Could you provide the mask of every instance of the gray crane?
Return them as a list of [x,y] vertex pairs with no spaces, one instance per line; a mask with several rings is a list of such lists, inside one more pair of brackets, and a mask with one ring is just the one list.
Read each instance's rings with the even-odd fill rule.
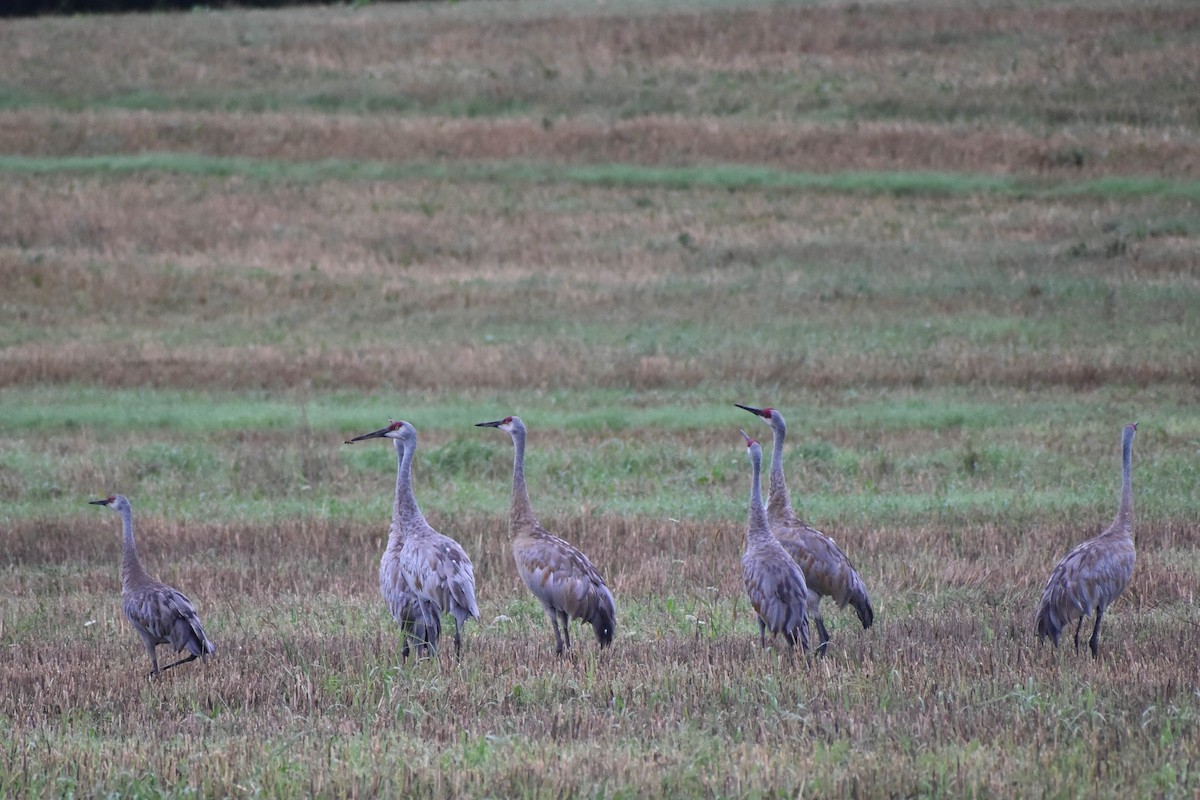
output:
[[403,471],[404,443],[394,440],[397,457],[397,478],[388,543],[380,562],[380,589],[389,611],[401,628],[402,660],[406,660],[410,650],[410,641],[414,643],[418,653],[433,654],[436,650],[441,631],[441,612],[437,604],[409,589],[400,566],[400,553],[405,541],[404,515],[402,511],[402,499],[406,492],[405,483],[412,480]]
[[761,445],[744,432],[740,431],[746,442],[751,471],[746,548],[742,558],[744,584],[752,606],[758,616],[761,647],[766,647],[765,633],[769,630],[774,640],[781,632],[791,649],[798,641],[805,652],[809,647],[809,630],[807,604],[808,591],[803,573],[798,565],[784,549],[770,528],[761,496]]
[[411,467],[417,446],[417,434],[412,425],[404,421],[390,420],[388,426],[373,432],[354,437],[349,443],[375,438],[393,439],[396,448],[398,463],[392,522],[387,547],[381,560],[380,575],[381,591],[393,616],[401,626],[405,640],[403,655],[407,656],[408,634],[412,633],[419,646],[434,649],[440,632],[440,614],[448,611],[455,619],[455,656],[461,655],[461,630],[467,618],[479,619],[479,612],[475,595],[475,582],[472,562],[459,543],[432,528],[420,510],[413,491]]
[[541,603],[554,629],[558,655],[570,648],[569,621],[575,619],[591,625],[601,648],[610,645],[615,633],[615,601],[602,576],[586,555],[569,543],[545,530],[534,515],[527,491],[524,473],[526,428],[520,417],[510,416],[501,420],[480,423],[476,426],[497,428],[511,435],[514,447],[514,461],[509,530],[513,553],[518,571],[528,588]]
[[[123,554],[121,568],[122,600],[124,613],[140,636],[152,663],[151,677],[172,668],[199,658],[203,660],[216,649],[206,635],[194,606],[188,598],[177,590],[152,578],[142,566],[137,551],[133,528],[131,504],[123,495],[113,495],[103,499],[89,501],[90,504],[104,506],[116,511],[121,516],[123,531]],[[190,655],[160,669],[155,648],[161,644],[169,644],[177,654],[187,649]]]
[[1132,527],[1133,503],[1131,480],[1132,447],[1137,427],[1137,422],[1125,425],[1122,434],[1122,483],[1118,511],[1110,526],[1095,537],[1076,546],[1057,564],[1046,583],[1036,617],[1036,624],[1040,642],[1048,636],[1057,648],[1063,629],[1073,621],[1078,620],[1074,638],[1075,651],[1079,651],[1079,636],[1084,618],[1090,614],[1095,613],[1094,627],[1089,643],[1093,659],[1098,658],[1099,633],[1105,610],[1127,588],[1136,562]]
[[782,454],[787,428],[782,414],[776,409],[734,404],[766,420],[773,432],[773,451],[769,485],[768,518],[772,529],[784,548],[801,567],[807,583],[809,612],[815,621],[820,639],[818,654],[825,654],[830,637],[820,610],[821,598],[831,596],[840,609],[849,604],[853,606],[864,629],[870,628],[873,623],[874,613],[865,583],[848,558],[832,539],[802,521],[793,509],[783,473]]

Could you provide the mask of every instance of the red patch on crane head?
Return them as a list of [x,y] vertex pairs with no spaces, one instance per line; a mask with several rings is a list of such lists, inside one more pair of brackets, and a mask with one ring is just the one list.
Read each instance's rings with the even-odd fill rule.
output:
[[106,502],[109,504],[115,503],[116,499],[116,495],[111,495],[106,498]]
[[395,431],[400,429],[406,424],[402,421],[390,420],[390,423],[388,427],[388,431]]
[[511,424],[513,420],[513,416],[508,416],[503,419],[503,424]]

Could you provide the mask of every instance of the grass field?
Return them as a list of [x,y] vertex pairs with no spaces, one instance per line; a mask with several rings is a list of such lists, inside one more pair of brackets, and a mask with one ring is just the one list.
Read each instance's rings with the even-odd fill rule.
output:
[[[538,0],[4,20],[0,32],[0,796],[1194,797],[1200,786],[1200,105],[1200,11],[1187,2],[841,3]],[[739,427],[769,442],[769,429],[732,403],[778,406],[789,421],[787,479],[803,516],[843,545],[873,593],[875,627],[826,607],[834,638],[822,660],[762,649],[740,577],[749,475]],[[475,562],[481,619],[466,628],[464,653],[404,664],[376,579],[391,507],[395,454],[384,443],[341,444],[391,418],[410,420],[420,432],[415,493],[433,525],[461,542]],[[512,444],[473,423],[518,413],[530,427],[527,476],[541,522],[591,555],[618,598],[617,641],[604,652],[577,626],[573,655],[556,659],[549,624],[516,573],[506,541]],[[1130,588],[1105,617],[1099,660],[1037,643],[1032,616],[1050,568],[1072,545],[1104,528],[1117,508],[1120,427],[1133,419],[1138,564]],[[147,682],[145,651],[119,610],[119,519],[86,501],[119,492],[131,498],[146,566],[195,600],[218,655]]]

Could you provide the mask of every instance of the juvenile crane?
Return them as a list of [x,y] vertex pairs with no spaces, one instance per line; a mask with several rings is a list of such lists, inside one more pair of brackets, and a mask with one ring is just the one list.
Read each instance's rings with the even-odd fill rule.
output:
[[773,639],[781,633],[792,649],[798,641],[805,652],[809,647],[809,629],[807,603],[809,593],[802,570],[784,549],[771,530],[761,498],[761,445],[741,430],[746,441],[751,470],[747,540],[742,560],[744,584],[752,606],[758,616],[761,647],[766,647],[765,633],[770,630]]
[[1089,643],[1093,659],[1098,658],[1099,633],[1105,609],[1127,588],[1135,563],[1135,552],[1132,527],[1133,505],[1131,478],[1132,447],[1137,427],[1137,422],[1125,425],[1122,435],[1122,484],[1118,511],[1111,525],[1097,536],[1076,546],[1056,565],[1046,584],[1036,618],[1039,642],[1048,636],[1057,648],[1062,631],[1071,621],[1078,620],[1074,637],[1075,651],[1079,651],[1079,635],[1085,616],[1095,613],[1094,627]]
[[[122,520],[123,534],[123,551],[121,575],[123,609],[126,616],[140,635],[152,663],[151,676],[199,658],[204,659],[215,650],[213,643],[207,638],[193,604],[187,597],[177,590],[152,578],[141,565],[134,536],[131,505],[123,495],[113,495],[104,499],[89,501],[90,504],[105,506],[118,512]],[[169,644],[177,654],[187,649],[190,655],[160,669],[155,650],[161,644]]]
[[807,582],[809,612],[815,621],[820,639],[818,653],[824,655],[830,637],[820,610],[821,598],[831,596],[840,609],[849,604],[853,606],[864,629],[871,628],[875,614],[865,584],[848,558],[832,539],[799,519],[792,506],[783,473],[782,455],[787,429],[783,416],[774,408],[757,408],[740,404],[735,405],[766,420],[773,432],[773,449],[767,513],[770,525],[783,547],[800,566]]
[[349,443],[375,438],[385,438],[394,440],[398,463],[392,522],[387,546],[381,559],[380,574],[381,591],[393,616],[401,626],[405,642],[403,656],[407,655],[409,633],[417,640],[417,647],[435,648],[440,632],[440,615],[448,611],[455,619],[455,655],[461,655],[461,629],[468,618],[478,619],[479,613],[475,595],[475,582],[472,562],[458,542],[432,529],[418,506],[413,490],[411,466],[417,446],[417,434],[412,425],[403,421],[391,420],[385,428],[352,438]]
[[545,530],[534,515],[527,491],[524,473],[526,427],[519,417],[510,416],[501,420],[479,423],[476,427],[493,427],[509,433],[514,445],[513,479],[510,512],[510,536],[514,558],[520,575],[529,589],[541,603],[555,633],[557,655],[570,649],[569,620],[576,619],[591,624],[600,647],[611,645],[615,631],[615,601],[602,576],[585,554],[569,543]]

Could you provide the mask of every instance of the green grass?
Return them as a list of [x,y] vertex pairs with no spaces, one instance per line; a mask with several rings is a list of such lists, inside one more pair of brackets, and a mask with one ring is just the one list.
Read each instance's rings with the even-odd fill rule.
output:
[[315,162],[297,162],[173,153],[148,153],[144,154],[42,158],[23,156],[0,156],[0,172],[34,175],[76,174],[123,175],[151,172],[220,178],[241,177],[255,180],[317,183],[335,180],[403,181],[422,180],[489,182],[505,184],[542,183],[574,183],[608,188],[637,189],[817,192],[934,196],[969,196],[981,193],[1018,198],[1088,197],[1102,199],[1158,197],[1200,201],[1200,181],[1141,177],[1117,177],[1063,182],[996,176],[927,172],[859,172],[827,174],[792,172],[749,165],[711,165],[699,167],[650,167],[622,164],[603,164],[583,166],[507,163],[411,163],[361,162],[333,159]]

